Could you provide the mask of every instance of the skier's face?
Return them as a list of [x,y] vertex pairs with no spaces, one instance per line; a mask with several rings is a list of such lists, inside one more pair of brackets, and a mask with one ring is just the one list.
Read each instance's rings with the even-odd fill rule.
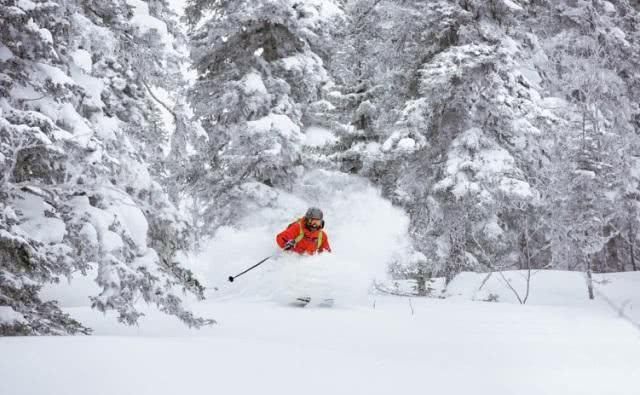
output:
[[322,225],[322,220],[318,219],[309,219],[308,221],[307,219],[307,224],[308,228],[312,230],[315,230],[319,229]]

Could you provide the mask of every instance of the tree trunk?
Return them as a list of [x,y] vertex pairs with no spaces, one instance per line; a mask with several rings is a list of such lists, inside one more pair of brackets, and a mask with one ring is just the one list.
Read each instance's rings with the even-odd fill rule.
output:
[[529,243],[528,220],[525,216],[525,254],[527,274],[526,281],[526,289],[525,294],[523,298],[522,304],[526,304],[529,296],[530,291],[531,273],[531,256],[529,248]]
[[421,272],[415,278],[417,284],[416,285],[416,289],[418,296],[426,296],[427,292],[426,291],[426,279],[425,275]]
[[587,272],[586,270],[587,278],[587,284],[589,299],[592,300],[594,299],[593,284],[592,278],[591,259],[589,256],[587,259]]
[[633,271],[637,271],[637,266],[635,261],[634,248],[634,241],[635,240],[631,239],[630,248],[630,256],[631,260],[632,268]]

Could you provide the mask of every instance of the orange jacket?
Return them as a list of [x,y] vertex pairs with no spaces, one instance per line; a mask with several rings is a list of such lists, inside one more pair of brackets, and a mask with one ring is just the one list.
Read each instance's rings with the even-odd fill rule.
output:
[[[291,240],[295,240],[300,234],[300,227],[301,223],[304,236],[291,250],[300,254],[306,253],[311,255],[320,252],[327,251],[331,252],[331,250],[326,233],[322,230],[310,231],[306,226],[303,219],[301,219],[289,225],[286,230],[283,231],[276,236],[276,241],[280,248],[284,248],[286,243]],[[318,239],[322,232],[322,241],[320,246],[318,249]]]

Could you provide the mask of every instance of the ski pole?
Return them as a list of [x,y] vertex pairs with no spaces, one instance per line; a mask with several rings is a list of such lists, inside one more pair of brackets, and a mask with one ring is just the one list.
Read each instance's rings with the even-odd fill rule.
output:
[[[256,264],[252,266],[238,274],[234,276],[229,276],[228,279],[229,282],[233,282],[236,278],[244,274],[257,267],[269,259],[274,257],[275,256],[280,254],[281,250],[278,251],[278,252],[265,258]],[[289,248],[285,248],[285,250],[288,250],[292,247],[287,247]]]
[[235,278],[236,278],[244,274],[257,267],[269,259],[273,257],[273,255],[272,255],[265,258],[256,264],[243,271],[235,276],[229,276],[228,280],[229,282],[233,282]]

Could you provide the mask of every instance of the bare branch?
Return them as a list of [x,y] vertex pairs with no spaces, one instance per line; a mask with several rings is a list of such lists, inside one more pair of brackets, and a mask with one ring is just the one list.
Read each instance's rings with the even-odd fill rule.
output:
[[141,78],[142,83],[145,87],[149,93],[152,98],[171,114],[173,118],[175,123],[177,124],[177,116],[175,112],[166,104],[155,95],[147,83],[144,78]]
[[471,235],[474,242],[480,250],[483,256],[485,261],[483,264],[489,268],[493,271],[497,272],[501,277],[505,283],[515,295],[520,303],[520,304],[524,304],[522,299],[517,291],[512,285],[510,281],[505,276],[501,269],[496,269],[490,262],[487,253],[478,241],[473,233]]

